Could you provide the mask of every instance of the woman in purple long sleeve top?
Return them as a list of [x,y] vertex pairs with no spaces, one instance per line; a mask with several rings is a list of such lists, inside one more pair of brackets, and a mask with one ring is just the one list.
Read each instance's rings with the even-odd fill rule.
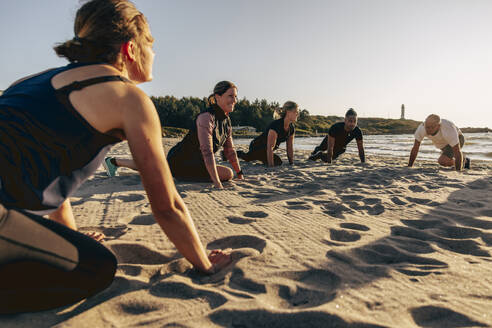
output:
[[222,181],[227,181],[233,178],[234,174],[230,168],[216,164],[214,154],[218,151],[220,147],[223,147],[225,156],[230,163],[239,179],[243,179],[244,177],[237,158],[232,139],[232,128],[229,113],[232,112],[237,101],[237,88],[232,82],[226,81],[221,81],[215,86],[213,94],[208,99],[210,106],[198,115],[193,126],[185,137],[169,151],[167,158],[170,166],[171,171],[174,177],[180,180],[193,181],[212,181],[215,187],[222,189]]

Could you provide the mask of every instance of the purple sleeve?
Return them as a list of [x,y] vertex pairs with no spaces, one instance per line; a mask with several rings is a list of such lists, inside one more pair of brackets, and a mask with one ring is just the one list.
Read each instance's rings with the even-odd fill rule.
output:
[[213,152],[212,135],[214,126],[213,116],[209,113],[203,113],[198,116],[196,121],[197,127],[197,133],[199,141],[200,146],[200,150],[202,154],[203,159],[208,172],[212,175],[213,171],[217,176],[216,165],[215,160]]
[[225,156],[236,172],[238,172],[241,170],[240,167],[236,152],[235,151],[233,142],[232,138],[232,134],[230,131],[229,134],[223,147]]

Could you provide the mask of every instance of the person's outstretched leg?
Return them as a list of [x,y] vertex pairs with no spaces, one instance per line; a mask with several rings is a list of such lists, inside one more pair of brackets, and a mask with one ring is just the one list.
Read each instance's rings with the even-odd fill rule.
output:
[[322,151],[326,151],[328,148],[328,136],[325,136],[325,137],[320,144],[316,147],[315,148],[311,154],[312,155],[316,154],[317,153]]
[[118,175],[117,170],[120,167],[124,167],[132,169],[136,171],[138,171],[137,167],[133,159],[126,159],[111,157],[106,157],[103,163],[104,168],[106,169],[107,175],[111,177],[116,176]]
[[84,235],[55,222],[32,214],[6,209],[0,204],[0,314],[4,314],[45,310],[71,304],[93,295],[108,287],[113,280],[116,269],[116,259],[112,253],[98,242]]
[[278,155],[274,154],[273,153],[274,159],[274,166],[279,166],[283,164],[281,163],[283,163],[281,159]]
[[236,150],[237,157],[247,162],[250,162],[252,160],[251,155],[251,151],[247,152],[241,151],[243,150],[238,150],[237,152]]
[[326,156],[323,152],[327,150],[328,148],[328,136],[326,136],[318,146],[313,150],[311,154],[308,158],[310,160],[317,161],[315,160],[321,159],[326,162]]

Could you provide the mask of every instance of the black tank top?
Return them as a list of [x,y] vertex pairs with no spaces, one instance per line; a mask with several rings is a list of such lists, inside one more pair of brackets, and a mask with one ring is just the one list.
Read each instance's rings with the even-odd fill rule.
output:
[[278,148],[281,143],[287,141],[288,138],[295,133],[295,125],[291,122],[287,131],[284,130],[284,117],[276,120],[272,121],[262,134],[253,139],[250,144],[250,150],[253,151],[265,149],[266,151],[268,140],[268,135],[270,130],[274,130],[277,134],[276,145],[275,143],[274,150]]
[[51,86],[51,79],[61,72],[89,64],[70,64],[66,66],[50,70],[11,86],[0,97],[0,202],[7,208],[22,209],[39,214],[46,214],[58,208],[99,166],[110,147],[121,140],[113,136],[98,132],[74,109],[69,100],[70,93],[88,86],[109,81],[118,81],[131,82],[122,76],[104,76],[76,82],[56,90]]
[[[203,160],[202,157],[197,131],[196,118],[193,125],[185,137],[170,150],[167,156],[168,160],[177,158],[185,160],[195,159],[196,160]],[[205,113],[210,113],[214,118],[214,128],[212,134],[212,138],[213,152],[215,153],[223,146],[232,130],[232,127],[230,119],[219,106],[215,105],[207,108],[196,117]]]

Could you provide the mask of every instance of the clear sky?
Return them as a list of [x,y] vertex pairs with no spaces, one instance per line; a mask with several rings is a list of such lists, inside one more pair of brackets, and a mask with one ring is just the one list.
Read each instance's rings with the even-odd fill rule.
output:
[[[134,0],[135,5],[147,16],[155,39],[154,81],[140,85],[150,95],[164,95],[205,97],[210,94],[216,82],[231,79],[238,87],[239,98],[265,99],[282,103],[287,100],[295,101],[312,114],[343,116],[347,108],[352,107],[363,117],[399,118],[401,104],[405,104],[407,118],[421,120],[432,112],[455,122],[459,126],[492,127],[492,0],[183,0]],[[0,33],[2,44],[0,55],[0,89],[4,89],[17,78],[66,63],[55,55],[52,46],[56,43],[73,37],[73,19],[79,4],[79,0],[0,0]]]

